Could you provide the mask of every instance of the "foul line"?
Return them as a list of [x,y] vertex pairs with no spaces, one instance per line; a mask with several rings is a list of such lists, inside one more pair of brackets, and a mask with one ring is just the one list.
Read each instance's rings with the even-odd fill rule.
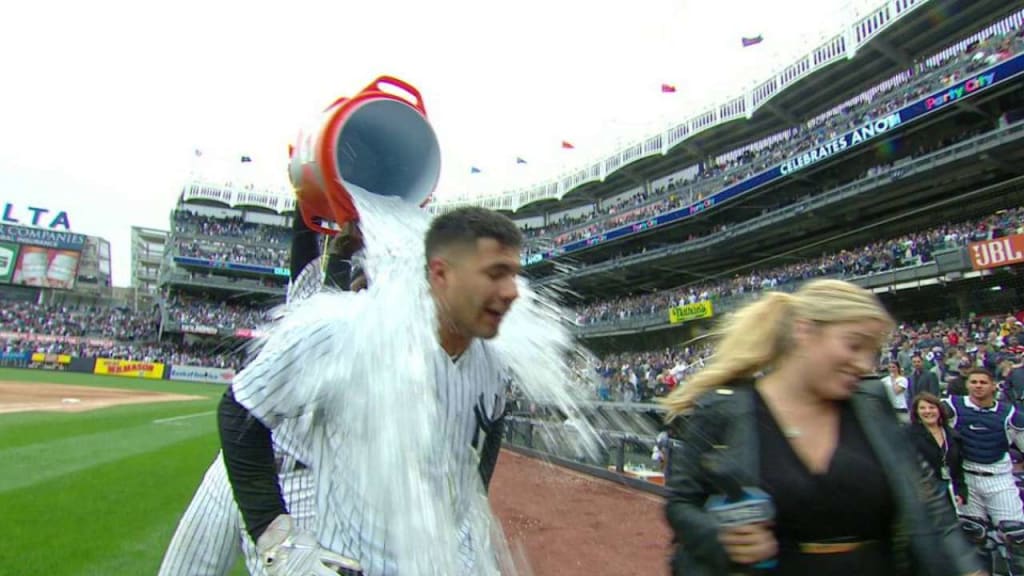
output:
[[174,417],[155,420],[152,422],[155,424],[160,424],[202,416],[214,414],[217,412],[214,410],[204,412],[189,414],[181,416]]

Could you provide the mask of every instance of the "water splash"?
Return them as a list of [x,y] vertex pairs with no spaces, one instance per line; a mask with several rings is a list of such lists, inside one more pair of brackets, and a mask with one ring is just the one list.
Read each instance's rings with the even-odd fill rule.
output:
[[[336,511],[363,508],[379,530],[386,533],[386,552],[365,543],[340,550],[365,562],[365,555],[386,557],[385,566],[368,570],[368,574],[438,575],[479,574],[523,575],[491,509],[474,460],[455,456],[468,453],[465,446],[455,446],[441,431],[445,412],[433,366],[440,349],[436,306],[429,289],[423,241],[430,222],[430,215],[393,197],[376,196],[346,182],[358,213],[365,247],[358,259],[369,280],[369,287],[359,294],[329,291],[293,305],[270,332],[308,330],[311,324],[328,331],[332,338],[324,359],[306,366],[295,376],[295,386],[307,388],[318,401],[323,425],[341,431],[329,441],[333,459],[312,464],[323,466],[334,482],[329,490],[318,487],[318,511],[330,503]],[[539,293],[519,278],[520,297],[513,304],[491,346],[530,403],[553,408],[562,422],[542,430],[548,442],[594,460],[601,459],[605,445],[599,432],[602,417],[585,411],[586,404],[596,398],[597,375],[580,367],[593,366],[594,358],[573,339],[569,317],[548,295]],[[333,523],[319,517],[320,534]]]

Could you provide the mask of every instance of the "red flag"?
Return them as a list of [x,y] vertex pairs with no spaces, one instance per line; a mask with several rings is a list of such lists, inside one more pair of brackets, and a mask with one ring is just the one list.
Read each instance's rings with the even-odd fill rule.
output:
[[663,83],[661,86],[661,92],[664,93],[675,93],[677,90],[675,86],[673,85]]
[[573,144],[567,141],[563,140],[560,146],[564,149],[573,149],[575,148]]

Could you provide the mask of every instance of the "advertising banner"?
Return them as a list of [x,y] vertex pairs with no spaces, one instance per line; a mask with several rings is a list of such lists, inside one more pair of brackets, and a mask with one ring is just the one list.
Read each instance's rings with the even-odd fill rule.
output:
[[612,229],[600,234],[568,243],[545,253],[533,254],[523,259],[523,264],[528,265],[688,218],[723,202],[736,198],[764,185],[781,179],[811,165],[834,156],[863,143],[885,135],[902,126],[1018,76],[1024,71],[1024,53],[1000,63],[884,116],[872,120],[815,148],[802,153],[694,203],[676,210]]
[[0,224],[0,241],[38,246],[59,250],[80,251],[84,248],[86,240],[85,235],[70,232],[4,224]]
[[1024,262],[1024,235],[1018,234],[1001,238],[982,241],[969,244],[968,249],[972,265],[975,270],[985,270]]
[[713,304],[708,299],[694,303],[675,307],[669,309],[669,320],[671,324],[678,324],[694,320],[710,318],[713,316]]
[[181,328],[182,332],[204,335],[216,335],[218,331],[217,327],[188,323],[182,323]]
[[68,250],[60,250],[37,246],[22,245],[14,269],[9,280],[12,284],[47,288],[72,289],[74,285],[81,253]]
[[173,381],[180,381],[231,384],[236,372],[232,369],[224,369],[199,366],[181,365],[171,365],[169,368],[169,379]]
[[87,338],[81,337],[58,336],[42,334],[37,334],[0,331],[0,339],[15,340],[26,342],[49,343],[66,343],[74,345],[84,344],[89,346],[110,348],[109,347],[113,346],[113,341],[108,339]]
[[17,261],[19,249],[19,245],[7,242],[0,242],[0,283],[10,283],[13,277],[15,268]]
[[145,362],[141,362],[129,360],[117,360],[105,358],[97,358],[95,366],[94,373],[98,375],[111,375],[144,378],[149,379],[162,379],[164,371],[165,365],[161,363]]

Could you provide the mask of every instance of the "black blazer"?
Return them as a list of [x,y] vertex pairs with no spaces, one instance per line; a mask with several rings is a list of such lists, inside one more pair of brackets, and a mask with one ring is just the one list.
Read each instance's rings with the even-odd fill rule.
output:
[[931,467],[936,477],[941,477],[941,470],[944,464],[949,468],[954,493],[962,498],[963,502],[967,502],[968,491],[964,476],[962,453],[962,439],[959,433],[947,426],[945,431],[948,447],[945,451],[938,446],[931,434],[925,426],[919,423],[914,423],[909,428],[909,433],[918,452]]
[[920,393],[927,392],[937,397],[940,397],[940,387],[938,377],[930,370],[925,369],[920,375],[916,375],[912,372],[909,374],[905,374],[908,380],[909,385],[906,393],[908,396],[908,407],[914,397]]
[[[731,566],[724,548],[718,541],[718,523],[703,508],[708,497],[719,492],[703,463],[709,455],[717,453],[737,464],[737,474],[742,485],[759,486],[760,457],[752,382],[745,382],[726,389],[713,390],[702,396],[684,424],[679,448],[673,452],[667,477],[668,498],[666,505],[667,520],[675,535],[676,552],[672,561],[672,573],[678,576],[705,576],[730,574]],[[872,380],[865,382],[850,400],[858,421],[887,476],[898,509],[893,528],[892,544],[900,573],[918,576],[961,576],[980,569],[976,556],[965,540],[945,493],[906,437],[881,382]]]

